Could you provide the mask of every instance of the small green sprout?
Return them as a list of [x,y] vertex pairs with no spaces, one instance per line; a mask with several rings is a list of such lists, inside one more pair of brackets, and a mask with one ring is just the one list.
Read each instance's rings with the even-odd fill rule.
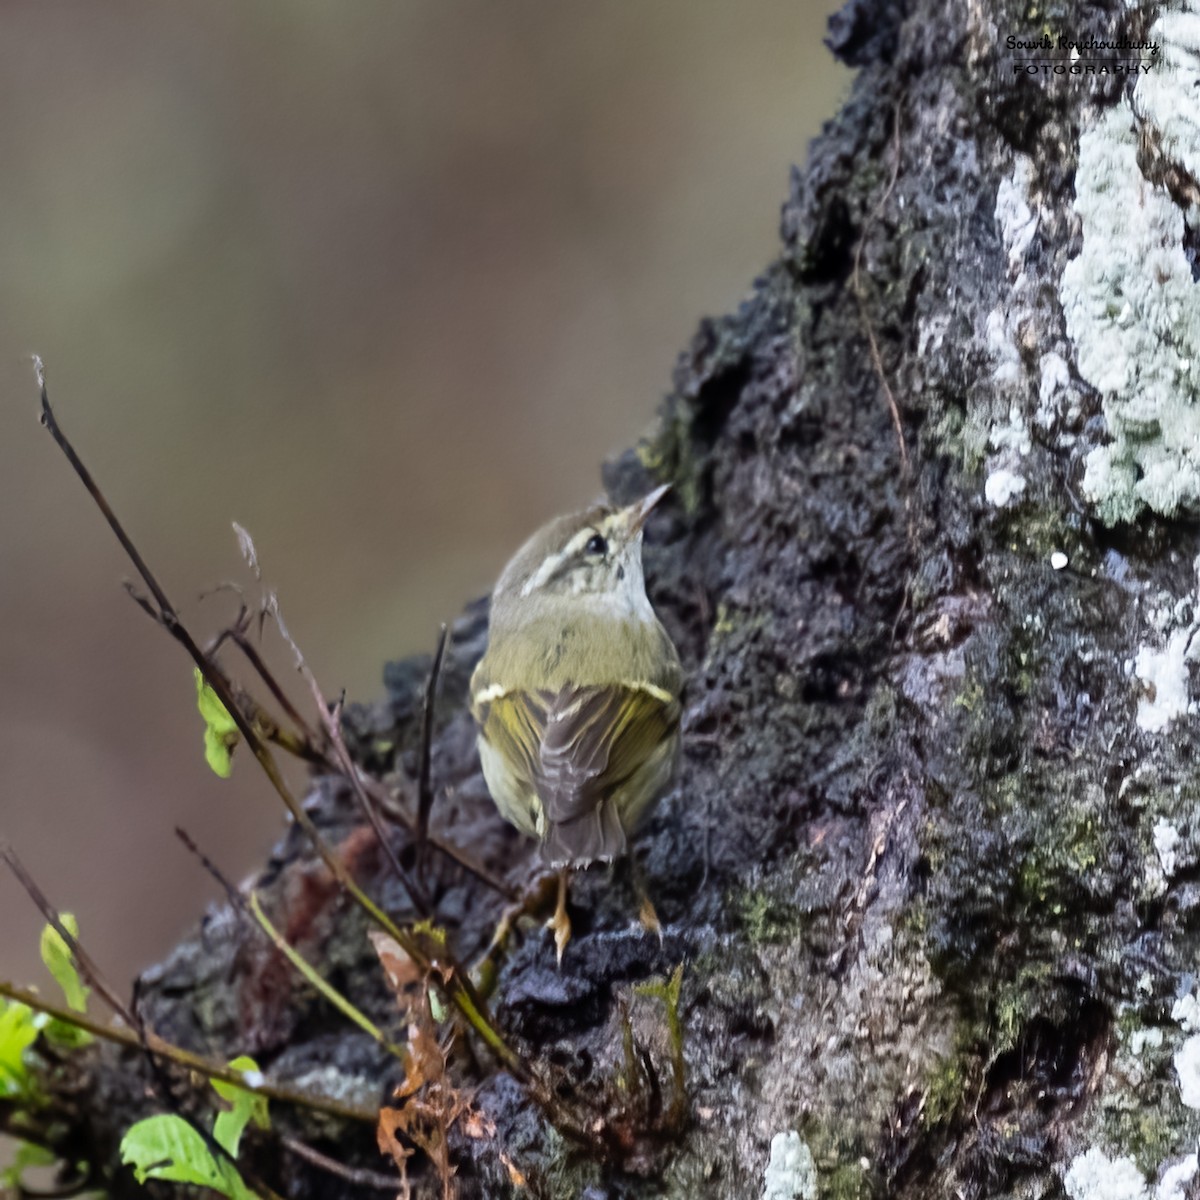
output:
[[[42,931],[40,942],[40,953],[43,962],[62,990],[69,1008],[76,1012],[85,1013],[89,989],[82,981],[67,943],[52,925],[47,924]],[[72,913],[61,913],[59,919],[74,939],[78,937],[78,922]]]
[[199,668],[194,668],[197,693],[197,707],[205,723],[205,758],[211,769],[221,778],[229,778],[232,766],[232,753],[240,738],[235,721],[205,679]]

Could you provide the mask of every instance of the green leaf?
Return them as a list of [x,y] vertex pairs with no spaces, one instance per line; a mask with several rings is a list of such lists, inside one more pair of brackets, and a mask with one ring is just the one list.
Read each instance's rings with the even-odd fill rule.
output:
[[429,937],[436,946],[443,948],[447,946],[447,936],[445,928],[435,925],[429,918],[416,923],[412,928],[413,935],[419,937],[423,935]]
[[0,1097],[30,1097],[34,1091],[33,1081],[24,1060],[24,1052],[37,1038],[40,1024],[35,1013],[23,1004],[0,1000]]
[[68,1050],[78,1049],[90,1045],[94,1040],[93,1035],[86,1030],[81,1028],[66,1021],[48,1017],[42,1030],[46,1039]]
[[[43,962],[64,993],[68,1007],[80,1013],[85,1012],[89,990],[81,980],[70,950],[65,941],[53,927],[47,924],[41,934],[40,951]],[[73,937],[78,937],[78,923],[71,913],[61,913],[59,919]]]
[[200,1133],[180,1117],[172,1114],[160,1114],[139,1121],[128,1130],[121,1142],[121,1161],[132,1166],[138,1183],[143,1183],[149,1178],[197,1185],[209,1188],[233,1200],[254,1200],[254,1193],[247,1187],[233,1164],[225,1160],[217,1162]]
[[[241,1137],[250,1120],[260,1129],[269,1129],[268,1103],[266,1097],[221,1080],[212,1079],[212,1086],[222,1098],[232,1104],[232,1109],[219,1112],[213,1130],[214,1139],[232,1156],[236,1158]],[[229,1066],[244,1073],[262,1075],[255,1061],[247,1056],[240,1056],[230,1062]]]
[[446,1019],[448,1014],[445,1006],[435,991],[431,989],[428,993],[428,998],[432,1020],[437,1024],[442,1024]]
[[194,668],[197,693],[197,707],[205,723],[205,758],[211,769],[221,778],[229,778],[232,766],[231,755],[239,740],[239,735],[235,721],[205,679],[199,668]]

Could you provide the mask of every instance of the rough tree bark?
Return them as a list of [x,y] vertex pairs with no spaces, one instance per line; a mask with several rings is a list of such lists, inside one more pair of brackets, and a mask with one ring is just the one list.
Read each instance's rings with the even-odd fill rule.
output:
[[[574,888],[575,936],[559,972],[547,937],[529,933],[504,966],[495,1011],[524,1053],[558,1063],[577,1091],[600,1096],[622,1066],[621,1002],[670,1102],[663,1005],[632,989],[681,963],[689,1123],[676,1134],[651,1110],[623,1161],[601,1163],[557,1136],[517,1085],[486,1062],[459,1065],[527,1183],[520,1189],[487,1141],[455,1143],[462,1195],[564,1197],[1113,1197],[1191,1196],[1200,1119],[1200,1006],[1192,998],[1200,956],[1199,736],[1188,699],[1200,530],[1199,15],[1115,3],[1032,11],[1000,0],[861,2],[833,21],[831,45],[862,72],[844,109],[815,143],[783,209],[781,253],[734,316],[705,322],[681,361],[656,434],[605,470],[609,493],[625,501],[662,479],[675,483],[677,502],[653,520],[646,551],[649,588],[689,667],[682,777],[636,844],[667,932],[661,946],[629,923],[635,906],[626,873],[589,872]],[[397,1071],[284,972],[255,933],[216,909],[194,937],[144,979],[145,1011],[162,1035],[213,1054],[255,1053],[273,1075],[374,1104],[384,1100]],[[486,640],[486,610],[476,605],[454,625],[434,754],[441,829],[516,878],[531,849],[498,819],[483,789],[464,701],[466,679]],[[267,865],[262,882],[290,936],[376,1018],[391,1011],[363,926],[297,836]],[[108,1162],[121,1132],[144,1105],[138,1056],[97,1052],[58,1081],[78,1145]],[[422,662],[390,666],[386,703],[352,710],[346,722],[363,763],[412,783]],[[1042,36],[1160,42],[1151,72],[1016,70],[1004,39]],[[314,780],[311,809],[372,891],[400,918],[407,911],[337,779]],[[468,876],[441,875],[439,915],[465,956],[483,946],[500,905]],[[279,1108],[275,1120],[343,1158],[380,1167],[370,1129],[321,1128]],[[265,1149],[255,1165],[291,1197],[343,1195],[347,1185]]]

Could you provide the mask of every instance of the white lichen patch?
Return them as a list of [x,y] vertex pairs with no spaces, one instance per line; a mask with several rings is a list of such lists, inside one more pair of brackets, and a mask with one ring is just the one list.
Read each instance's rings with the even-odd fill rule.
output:
[[1173,1061],[1179,1081],[1180,1097],[1184,1105],[1192,1109],[1200,1110],[1200,1034],[1194,1034],[1187,1038],[1176,1052]]
[[817,1176],[814,1162],[810,1149],[796,1131],[784,1131],[772,1137],[769,1162],[765,1174],[762,1200],[817,1200]]
[[1134,661],[1134,672],[1143,686],[1143,694],[1139,700],[1136,722],[1144,732],[1159,733],[1175,719],[1191,711],[1188,693],[1188,664],[1195,630],[1189,627],[1177,631],[1169,637],[1165,647],[1158,649],[1144,646],[1139,649]]
[[1003,301],[988,313],[981,334],[992,362],[993,397],[968,418],[988,447],[985,497],[991,505],[1001,508],[1016,502],[1025,486],[1025,473],[1021,460],[1032,452],[1031,425],[1049,430],[1061,424],[1062,414],[1079,409],[1071,400],[1072,376],[1066,359],[1054,349],[1044,352],[1036,388],[1040,401],[1035,409],[1029,363],[1032,354],[1043,350],[1045,322],[1038,317],[1042,302],[1038,273],[1028,269],[1045,205],[1036,188],[1037,169],[1029,156],[1013,154],[1010,173],[998,183],[994,213],[998,234],[1007,254],[1010,287]]
[[989,446],[997,450],[1012,452],[1022,457],[1030,453],[1032,442],[1031,435],[1018,409],[1014,408],[1009,411],[1007,423],[993,426],[988,433]]
[[[1124,103],[1107,112],[1080,141],[1075,205],[1084,229],[1081,252],[1063,271],[1060,296],[1080,375],[1100,392],[1112,442],[1088,455],[1083,488],[1106,522],[1131,520],[1146,506],[1163,515],[1200,510],[1200,292],[1184,250],[1185,216],[1165,188],[1149,183],[1137,165],[1137,141],[1131,109]],[[1157,21],[1150,37],[1173,49],[1181,65],[1160,67],[1138,87],[1137,106],[1149,97],[1153,104],[1152,122],[1177,162],[1194,163],[1200,154],[1194,80],[1200,70],[1200,35],[1195,14],[1172,14]]]
[[1176,1000],[1172,1008],[1171,1018],[1179,1024],[1185,1033],[1195,1033],[1200,1032],[1200,1003],[1195,994],[1190,993]]
[[1172,823],[1164,818],[1160,818],[1154,826],[1153,837],[1155,851],[1164,876],[1170,878],[1175,872],[1177,861],[1177,851],[1181,838],[1179,831]]
[[299,1091],[308,1091],[350,1104],[369,1106],[378,1099],[378,1084],[368,1077],[346,1074],[331,1065],[325,1065],[296,1076],[291,1082]]
[[1132,1031],[1129,1035],[1127,1043],[1130,1054],[1138,1059],[1149,1050],[1156,1050],[1161,1048],[1164,1038],[1162,1030],[1155,1027],[1143,1027]]
[[1025,255],[1038,227],[1038,218],[1029,205],[1027,198],[1033,173],[1031,161],[1025,155],[1017,155],[1012,176],[1001,180],[998,187],[995,209],[995,219],[1000,228],[1002,240],[1008,251],[1009,274],[1015,278],[1021,272]]
[[[1200,109],[1194,99],[1200,92],[1200,12],[1194,11],[1165,13],[1155,23],[1150,36],[1162,45],[1162,66],[1142,78],[1137,91],[1138,109],[1158,131],[1163,152],[1184,166],[1194,178],[1200,178]],[[1191,103],[1180,103],[1181,94],[1194,98]]]
[[985,497],[989,504],[999,508],[1006,507],[1015,502],[1025,491],[1026,481],[1023,476],[1015,472],[1001,468],[990,473],[985,482]]
[[[1055,351],[1050,351],[1041,357],[1039,367],[1038,407],[1034,417],[1035,424],[1049,429],[1059,417],[1068,422],[1076,422],[1080,416],[1078,398],[1072,389],[1069,365],[1064,357]],[[1074,435],[1064,433],[1060,436],[1065,445],[1075,442]]]
[[998,308],[989,313],[985,328],[986,344],[994,362],[992,380],[999,386],[1018,384],[1023,380],[1024,372],[1014,330],[1011,326],[1016,317]]
[[1064,1187],[1071,1200],[1152,1200],[1145,1180],[1132,1158],[1125,1156],[1111,1159],[1099,1148],[1094,1147],[1073,1159],[1064,1179]]
[[1196,1154],[1192,1154],[1164,1170],[1155,1193],[1155,1200],[1186,1200],[1186,1186],[1195,1177],[1200,1166]]

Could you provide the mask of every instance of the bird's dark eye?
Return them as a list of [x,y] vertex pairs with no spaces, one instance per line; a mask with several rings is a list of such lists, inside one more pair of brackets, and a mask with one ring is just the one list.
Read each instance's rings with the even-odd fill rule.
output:
[[606,555],[608,548],[608,542],[601,534],[595,534],[587,541],[584,552],[590,555],[601,556]]

